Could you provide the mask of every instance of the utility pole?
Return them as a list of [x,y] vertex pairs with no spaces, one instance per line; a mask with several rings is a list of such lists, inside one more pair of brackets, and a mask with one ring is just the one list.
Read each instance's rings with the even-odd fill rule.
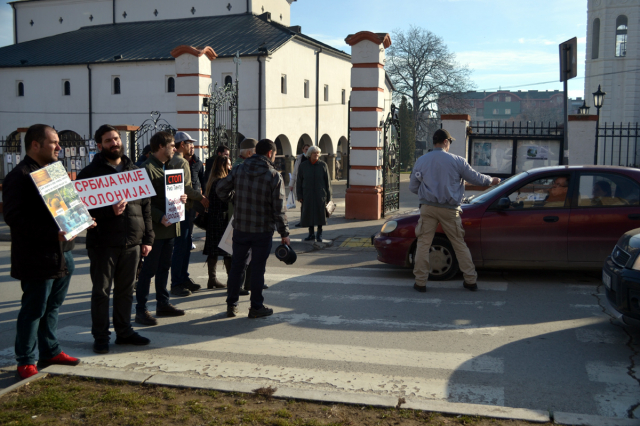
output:
[[577,38],[575,37],[559,45],[560,63],[560,81],[563,82],[564,90],[564,127],[563,132],[564,136],[561,151],[561,164],[568,164],[568,158],[569,154],[568,145],[568,80],[577,76]]

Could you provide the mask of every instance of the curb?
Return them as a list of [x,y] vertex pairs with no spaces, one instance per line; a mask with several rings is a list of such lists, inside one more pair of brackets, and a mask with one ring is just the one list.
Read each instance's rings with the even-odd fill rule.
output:
[[[592,415],[557,412],[552,414],[547,411],[519,408],[439,401],[406,401],[401,407],[407,409],[456,415],[476,416],[501,419],[506,420],[510,419],[541,423],[551,422],[556,424],[582,426],[629,426],[640,425],[640,419],[615,418]],[[194,389],[206,389],[224,392],[237,392],[251,394],[258,384],[254,384],[214,380],[164,373],[146,373],[90,367],[75,367],[54,365],[45,369],[36,376],[57,375],[64,375],[123,381],[132,383]],[[332,403],[371,406],[385,408],[395,408],[398,404],[398,398],[385,396],[316,390],[309,390],[279,386],[272,397],[282,399],[293,399],[325,403]],[[2,395],[28,383],[28,379],[0,393]]]
[[32,382],[39,380],[48,376],[48,374],[44,372],[40,372],[35,375],[21,381],[0,391],[0,397],[1,397],[22,387],[27,385]]

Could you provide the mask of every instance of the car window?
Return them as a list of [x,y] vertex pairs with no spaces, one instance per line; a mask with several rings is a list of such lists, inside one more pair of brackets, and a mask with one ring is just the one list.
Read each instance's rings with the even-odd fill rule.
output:
[[484,202],[493,197],[498,191],[502,190],[503,185],[523,179],[530,175],[526,172],[518,174],[501,181],[498,185],[492,186],[479,194],[468,197],[466,201],[471,204],[479,204]]
[[636,206],[640,205],[640,186],[634,181],[626,177],[620,175],[607,173],[595,173],[591,174],[581,174],[578,189],[578,207],[600,207],[623,206]]
[[538,209],[559,208],[564,208],[568,192],[569,186],[569,175],[556,175],[542,178],[534,181],[529,182],[507,195],[510,201],[509,210]]

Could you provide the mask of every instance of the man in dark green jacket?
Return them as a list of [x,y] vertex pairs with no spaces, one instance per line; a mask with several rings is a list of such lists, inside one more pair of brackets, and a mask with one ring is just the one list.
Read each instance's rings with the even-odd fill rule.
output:
[[[146,305],[149,292],[151,279],[155,276],[155,284],[157,305],[156,310],[156,316],[179,316],[184,315],[184,311],[176,308],[169,303],[169,293],[167,289],[167,285],[175,237],[180,236],[180,223],[170,223],[166,216],[166,200],[165,171],[173,168],[167,164],[175,152],[174,136],[167,132],[158,132],[151,139],[152,155],[143,163],[156,193],[151,199],[151,210],[152,222],[155,239],[151,251],[145,260],[139,278],[136,293],[137,304],[136,309],[136,317],[150,317],[149,322],[142,325],[153,325],[155,319],[148,314]],[[187,200],[187,195],[183,194],[180,199],[184,204]]]

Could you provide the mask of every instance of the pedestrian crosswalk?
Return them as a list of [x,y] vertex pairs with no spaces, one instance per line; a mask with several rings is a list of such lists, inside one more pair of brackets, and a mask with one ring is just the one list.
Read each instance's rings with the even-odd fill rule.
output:
[[[264,292],[266,305],[274,308],[274,315],[254,321],[245,317],[249,298],[241,298],[239,318],[226,318],[225,290],[203,290],[188,298],[171,300],[186,311],[186,317],[160,318],[157,326],[136,330],[152,341],[150,347],[112,346],[110,354],[93,354],[90,324],[67,324],[59,329],[59,338],[67,351],[82,358],[84,364],[107,368],[176,373],[216,379],[304,389],[316,389],[408,397],[418,399],[554,410],[628,418],[628,410],[640,401],[640,385],[630,364],[629,335],[609,322],[598,301],[603,296],[597,282],[540,287],[486,273],[491,279],[479,282],[480,292],[462,290],[461,281],[430,282],[427,294],[415,293],[410,271],[372,267],[336,269],[269,267],[265,278],[270,288]],[[13,362],[13,348],[0,349],[0,364]],[[558,393],[566,392],[568,402],[559,402]],[[150,300],[149,309],[153,312],[156,303]]]

